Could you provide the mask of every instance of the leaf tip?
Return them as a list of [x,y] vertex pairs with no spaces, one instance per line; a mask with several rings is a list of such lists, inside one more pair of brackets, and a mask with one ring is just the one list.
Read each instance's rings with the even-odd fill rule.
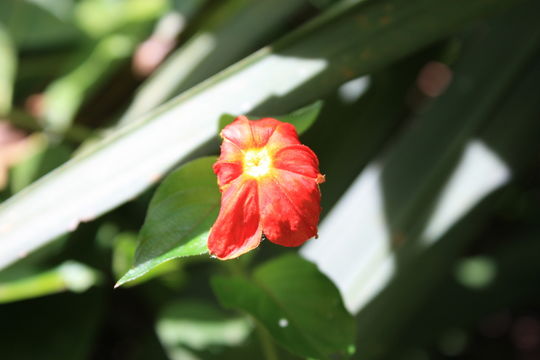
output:
[[133,279],[130,275],[130,271],[129,271],[117,281],[113,288],[114,289],[116,289],[128,282],[133,280]]

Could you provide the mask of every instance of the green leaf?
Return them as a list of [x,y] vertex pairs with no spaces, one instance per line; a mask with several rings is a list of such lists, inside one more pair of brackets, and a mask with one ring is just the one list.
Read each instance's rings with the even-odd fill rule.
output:
[[[323,105],[322,101],[318,100],[318,101],[294,111],[289,114],[280,116],[272,116],[281,121],[293,124],[295,127],[299,135],[305,132],[315,121],[319,115]],[[219,132],[236,118],[236,116],[228,114],[224,114],[220,116],[218,126]],[[263,117],[257,117],[247,116],[252,120],[259,119]]]
[[116,287],[133,280],[143,275],[160,264],[175,258],[204,254],[208,252],[207,243],[208,233],[218,214],[220,202],[220,195],[212,166],[215,161],[215,157],[207,157],[195,160],[181,167],[167,176],[152,198],[146,218],[140,234],[133,267],[117,282]]
[[[235,115],[228,114],[224,114],[219,117],[218,126],[218,134],[219,132],[220,134],[224,127],[233,122],[236,117]],[[256,118],[250,117],[248,117],[252,120],[254,120]]]
[[250,314],[262,323],[279,344],[297,355],[322,359],[346,357],[354,346],[355,328],[354,318],[344,309],[339,292],[330,280],[320,273],[316,266],[294,254],[290,254],[268,262],[258,267],[251,279],[236,277],[231,278],[218,276],[212,279],[212,288],[223,306],[241,310]]
[[[376,70],[437,40],[449,35],[464,23],[482,16],[496,8],[513,4],[513,0],[470,1],[466,0],[410,0],[405,7],[399,0],[364,1],[354,0],[340,3],[273,46],[267,47],[185,92],[175,99],[127,126],[119,128],[110,136],[81,155],[73,159],[5,202],[0,207],[0,269],[64,233],[75,230],[80,222],[93,219],[140,194],[176,164],[190,157],[193,151],[215,138],[218,117],[224,113],[285,113],[324,96],[348,79]],[[50,207],[52,198],[56,207]]]
[[276,120],[277,119],[281,121],[293,124],[296,128],[297,132],[299,135],[303,133],[308,130],[315,121],[319,115],[322,109],[323,102],[319,100],[318,101],[292,112],[289,114],[281,116],[276,116]]

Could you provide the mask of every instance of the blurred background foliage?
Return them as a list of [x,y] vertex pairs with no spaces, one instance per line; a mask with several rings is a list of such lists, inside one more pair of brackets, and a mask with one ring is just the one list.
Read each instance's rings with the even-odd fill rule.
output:
[[[49,0],[1,0],[0,5],[0,275],[0,359],[252,359],[347,358],[376,360],[483,359],[540,359],[540,161],[540,39],[540,3],[536,0]],[[171,200],[177,188],[214,183],[209,167],[218,151],[217,130],[239,114],[276,117],[297,124],[304,142],[317,152],[327,182],[321,186],[324,212],[318,239],[311,240],[298,252],[265,242],[258,250],[224,264],[205,255],[204,240],[213,219],[182,210],[201,201],[216,202],[217,192]],[[195,219],[202,221],[196,235],[181,230]],[[133,274],[121,288],[112,288],[126,274]]]

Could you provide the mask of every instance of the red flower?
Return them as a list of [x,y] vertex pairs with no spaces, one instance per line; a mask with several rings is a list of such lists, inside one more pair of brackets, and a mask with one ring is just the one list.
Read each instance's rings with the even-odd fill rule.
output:
[[312,150],[300,143],[294,126],[271,118],[250,121],[245,116],[240,116],[222,130],[221,135],[223,139],[220,156],[213,168],[217,176],[222,197],[219,215],[211,230],[208,240],[209,252],[223,260],[237,257],[257,247],[263,236],[274,243],[285,246],[298,246],[317,234],[317,227],[321,209],[319,184],[324,181],[324,176],[319,173],[317,157]]

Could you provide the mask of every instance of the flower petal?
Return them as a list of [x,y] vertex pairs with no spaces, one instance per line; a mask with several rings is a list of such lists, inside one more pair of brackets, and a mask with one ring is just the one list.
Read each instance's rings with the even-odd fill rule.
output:
[[220,190],[223,191],[228,184],[239,177],[242,173],[242,164],[239,162],[230,162],[218,160],[213,166],[213,172],[217,175],[218,183]]
[[274,175],[260,180],[259,187],[259,199],[262,229],[266,238],[277,244],[285,246],[299,246],[312,237],[317,235],[317,226],[321,210],[320,203],[320,192],[316,179],[284,170],[274,169]]
[[295,128],[292,124],[282,122],[272,118],[264,118],[254,122],[253,126],[273,126],[274,130],[266,140],[265,145],[272,149],[276,151],[284,147],[301,144],[300,143],[297,132]]
[[324,181],[324,177],[319,172],[319,162],[316,155],[311,149],[304,145],[294,145],[281,149],[274,154],[273,165],[276,168],[316,179],[318,183],[322,183]]
[[224,127],[220,134],[224,140],[224,144],[227,140],[228,141],[234,144],[240,150],[245,150],[254,147],[254,143],[253,138],[250,122],[245,116],[239,116],[231,123]]
[[[244,116],[238,116],[232,123],[228,125],[222,130],[221,135],[224,140],[224,144],[228,142],[232,143],[240,150],[245,150],[265,147],[267,144],[273,147],[281,147],[290,145],[299,144],[298,136],[293,125],[281,122],[272,118],[266,118],[250,121]],[[234,153],[231,148],[230,155]]]
[[234,258],[257,247],[261,241],[262,235],[262,230],[260,224],[260,218],[258,200],[258,183],[254,180],[240,177],[232,181],[222,194],[221,205],[219,215],[210,232],[208,240],[208,245],[210,253],[223,260]]

